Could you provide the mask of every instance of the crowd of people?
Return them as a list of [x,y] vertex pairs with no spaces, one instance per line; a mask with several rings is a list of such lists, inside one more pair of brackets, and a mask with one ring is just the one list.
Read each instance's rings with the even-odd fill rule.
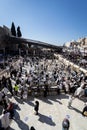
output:
[[[61,94],[63,91],[63,93],[71,95],[68,106],[70,107],[72,103],[72,100],[76,97],[80,98],[80,97],[84,96],[85,98],[87,95],[87,74],[86,76],[83,72],[74,70],[72,66],[66,64],[55,58],[53,59],[44,58],[34,57],[22,57],[20,61],[17,66],[12,66],[12,64],[9,68],[8,74],[9,76],[7,77],[3,76],[0,82],[0,105],[4,106],[3,107],[3,112],[2,117],[5,117],[8,122],[8,127],[10,121],[8,117],[13,118],[14,114],[14,110],[13,103],[9,100],[7,95],[7,91],[9,91],[11,95],[15,97],[16,96],[20,97],[20,99],[27,99],[29,95],[34,96],[38,96],[43,95],[45,98],[53,92],[53,90],[55,90],[55,94]],[[35,107],[36,115],[38,115],[38,111],[39,103],[37,100]],[[3,122],[1,117],[0,122],[2,124],[2,128],[6,128],[5,127],[2,122]],[[6,127],[7,129],[7,124]],[[84,112],[83,113],[84,115]],[[69,129],[69,126],[68,127]]]
[[62,56],[68,60],[81,67],[87,70],[87,52],[84,56],[84,52],[82,53],[78,50],[80,49],[73,49],[75,48],[70,49],[72,48],[68,48],[63,52]]

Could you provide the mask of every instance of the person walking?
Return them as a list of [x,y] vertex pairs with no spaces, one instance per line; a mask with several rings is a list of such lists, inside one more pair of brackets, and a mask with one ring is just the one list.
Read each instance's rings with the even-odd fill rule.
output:
[[36,113],[34,114],[38,115],[39,106],[39,102],[37,101],[35,101],[35,105],[34,109]]
[[8,88],[12,96],[13,96],[13,90],[11,80],[12,79],[8,78]]
[[14,90],[16,97],[19,89],[19,86],[16,84],[15,83]]
[[10,101],[10,102],[6,110],[6,111],[10,113],[10,119],[13,119],[14,113],[14,103]]
[[70,126],[70,124],[69,117],[70,119],[69,115],[65,115],[67,116],[63,119],[62,124],[62,130],[69,130]]
[[5,112],[5,110],[1,116],[0,121],[1,119],[1,129],[0,130],[6,130],[9,126],[10,125],[10,121],[9,116],[10,118],[10,113],[9,112]]
[[73,99],[74,101],[74,97],[75,96],[71,95],[70,94],[68,104],[68,108],[70,108],[72,104]]

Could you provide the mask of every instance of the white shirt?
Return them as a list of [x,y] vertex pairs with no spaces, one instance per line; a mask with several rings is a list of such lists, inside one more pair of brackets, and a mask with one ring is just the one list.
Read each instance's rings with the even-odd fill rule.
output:
[[9,111],[8,113],[2,114],[0,118],[1,120],[2,127],[7,128],[9,125],[10,121],[9,117],[10,115]]
[[75,92],[75,96],[79,96],[80,95],[84,92],[84,88],[83,90],[82,87],[81,87],[77,88],[77,90]]

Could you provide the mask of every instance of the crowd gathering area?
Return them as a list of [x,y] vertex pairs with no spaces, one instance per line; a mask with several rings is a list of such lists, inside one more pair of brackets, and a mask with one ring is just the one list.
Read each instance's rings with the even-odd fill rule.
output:
[[[0,130],[47,130],[45,129],[52,130],[87,130],[87,75],[81,71],[75,69],[70,65],[68,65],[56,56],[52,58],[47,58],[45,57],[41,58],[37,56],[31,57],[33,56],[20,56],[16,61],[16,63],[9,64],[6,71],[5,75],[2,76],[0,80]],[[68,127],[64,128],[64,124],[63,124],[65,120],[68,120]]]

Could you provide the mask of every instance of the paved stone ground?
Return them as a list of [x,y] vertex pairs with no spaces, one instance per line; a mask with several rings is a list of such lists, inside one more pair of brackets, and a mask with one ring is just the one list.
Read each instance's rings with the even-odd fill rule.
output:
[[[67,114],[70,115],[70,130],[87,130],[87,117],[83,117],[81,114],[81,112],[84,106],[84,102],[76,98],[77,99],[74,99],[72,104],[73,108],[72,109],[68,109],[67,105],[68,103],[68,95],[62,94],[60,96],[56,95],[57,96],[48,96],[47,98],[41,97],[33,98],[35,97],[30,97],[25,101],[16,97],[14,98],[13,96],[11,100],[17,104],[19,104],[18,105],[15,111],[15,116],[11,123],[10,128],[9,130],[30,130],[28,129],[32,126],[34,126],[36,130],[62,130],[62,121]],[[34,104],[36,100],[38,100],[40,105],[39,110],[39,115],[35,115],[34,112]]]

